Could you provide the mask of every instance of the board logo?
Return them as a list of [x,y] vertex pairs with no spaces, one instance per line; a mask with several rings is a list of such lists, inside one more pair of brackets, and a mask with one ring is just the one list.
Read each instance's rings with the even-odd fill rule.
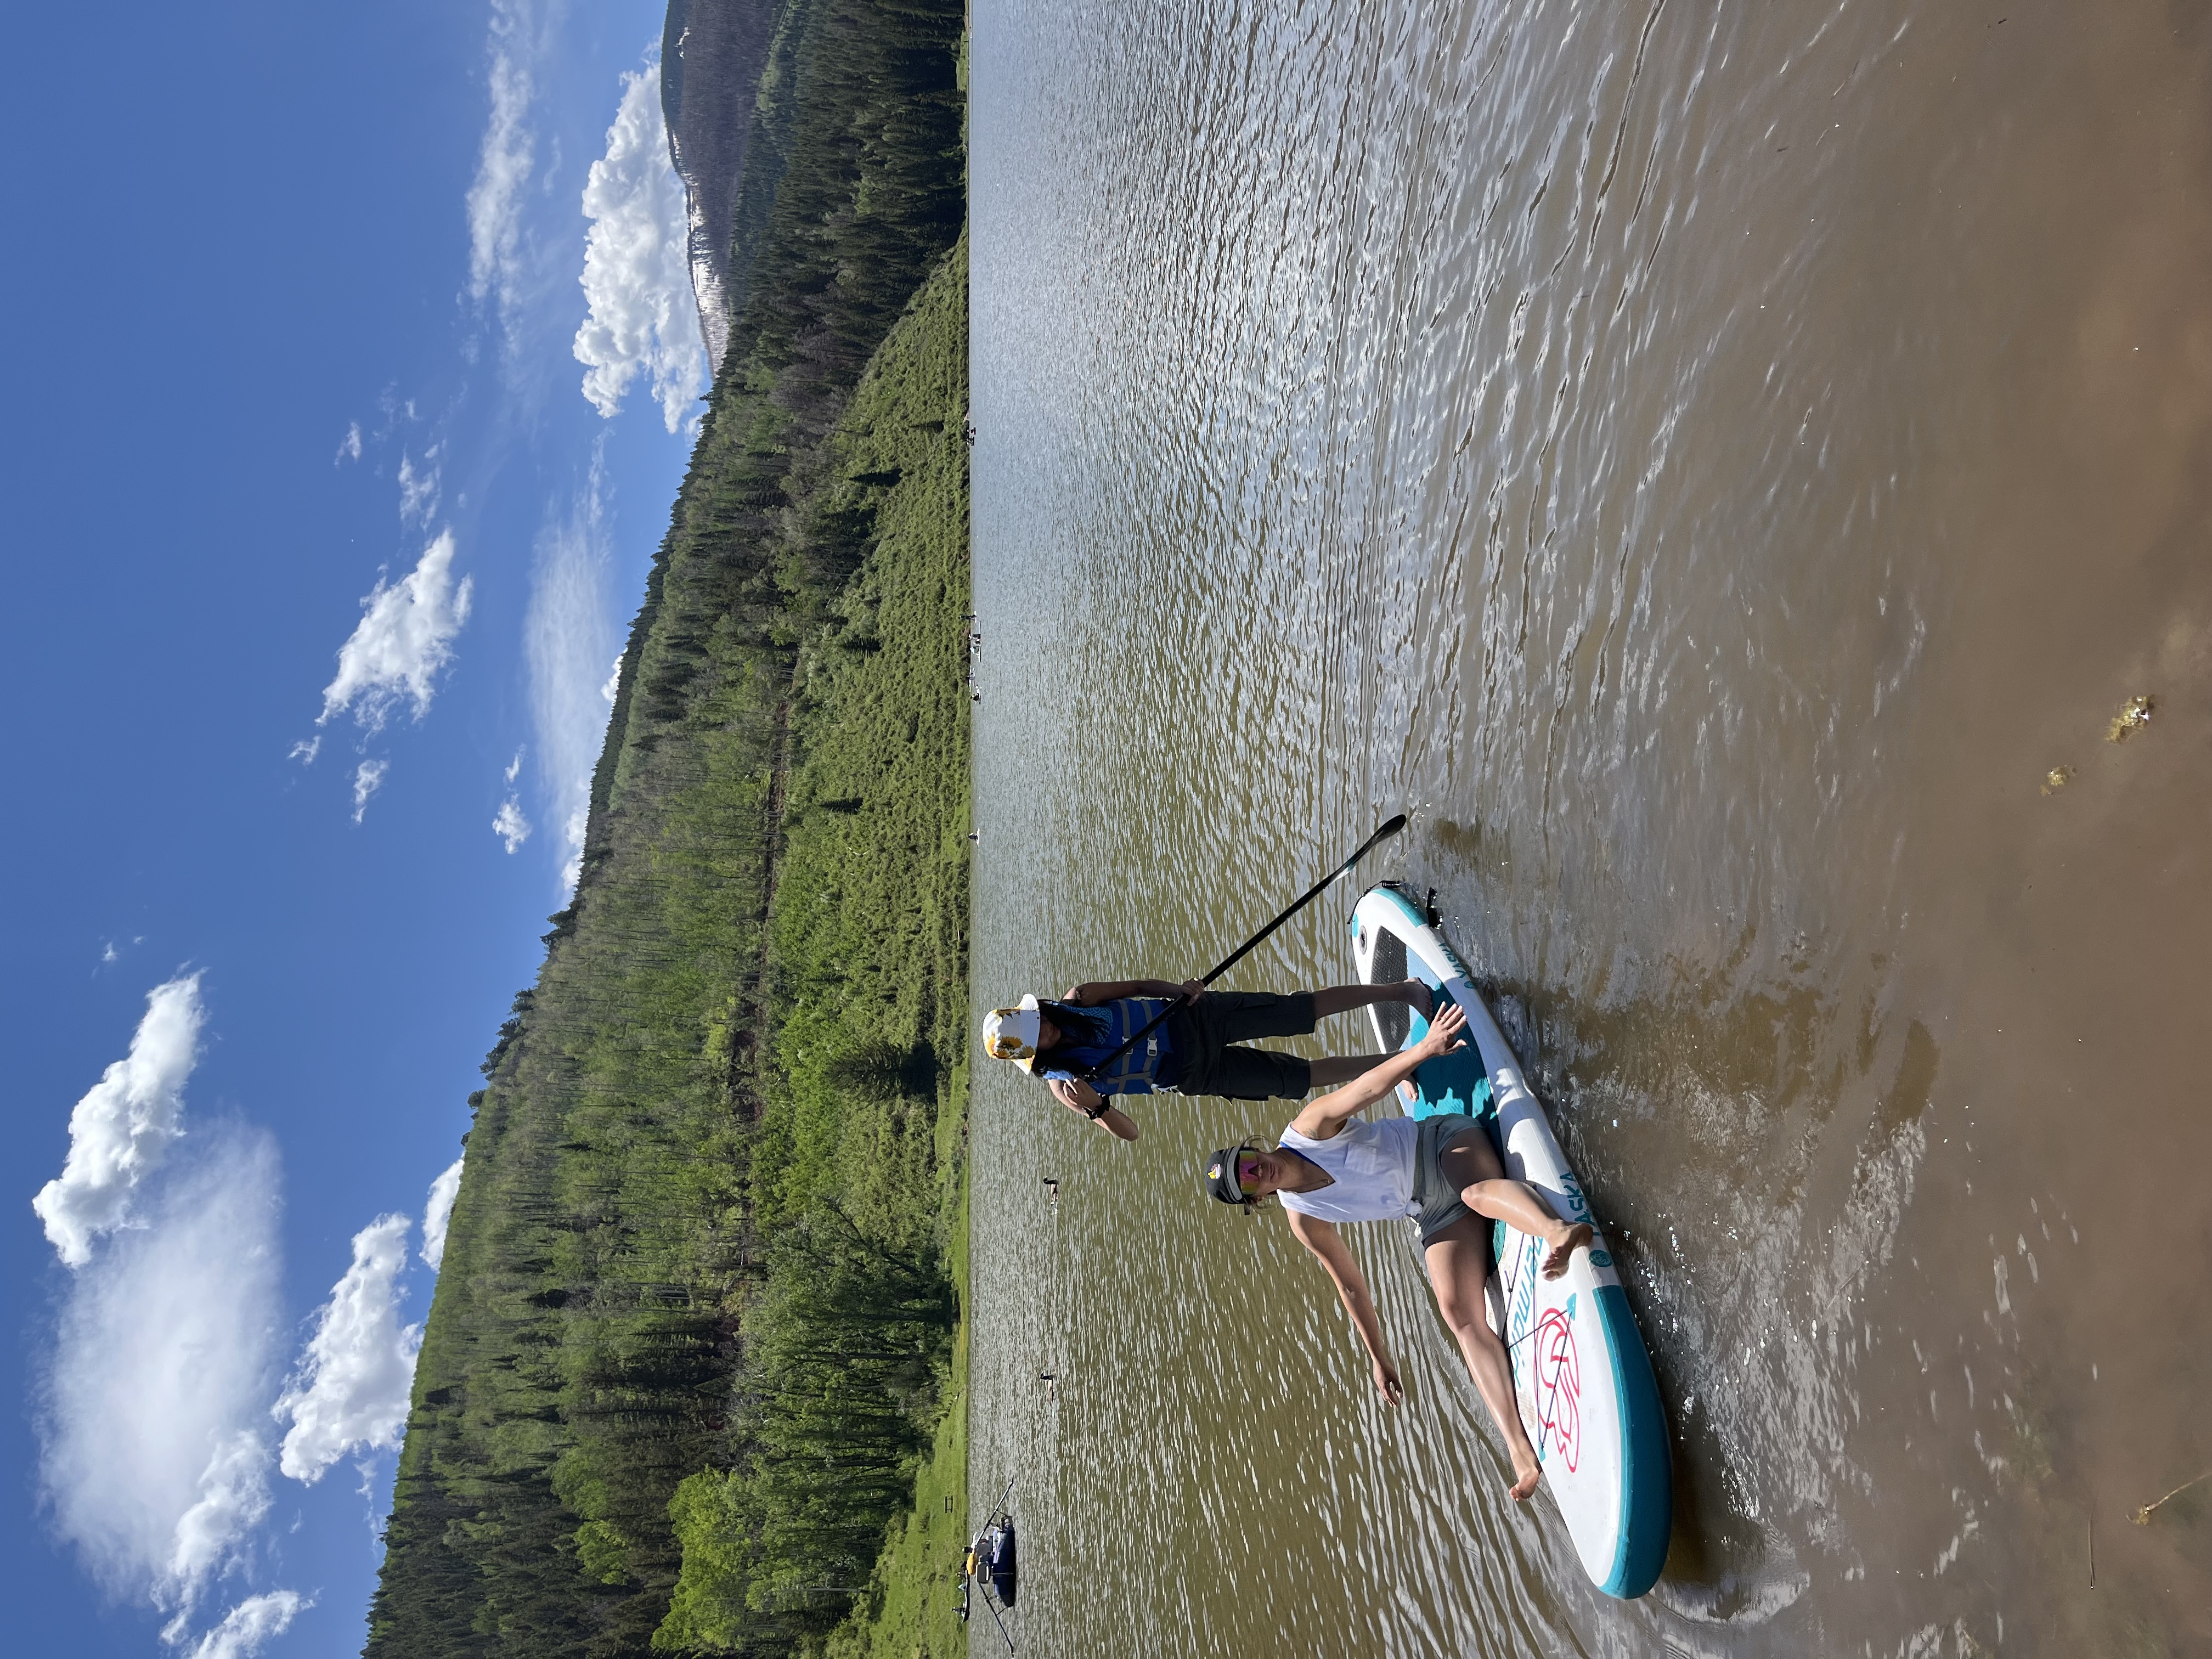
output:
[[1525,1335],[1528,1331],[1534,1304],[1538,1272],[1535,1265],[1536,1241],[1516,1232],[1509,1235],[1514,1241],[1514,1264],[1508,1281],[1514,1286],[1507,1329]]
[[1571,1173],[1562,1171],[1559,1179],[1570,1209],[1565,1219],[1576,1222],[1589,1221],[1594,1219],[1577,1177]]
[[1547,1445],[1555,1448],[1570,1472],[1577,1470],[1581,1448],[1579,1428],[1579,1358],[1570,1320],[1571,1300],[1567,1309],[1547,1309],[1533,1333],[1533,1380],[1538,1422],[1537,1452],[1542,1458]]

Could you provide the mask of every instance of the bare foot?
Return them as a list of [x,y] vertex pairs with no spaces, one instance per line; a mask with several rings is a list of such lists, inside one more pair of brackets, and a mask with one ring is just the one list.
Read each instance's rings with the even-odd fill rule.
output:
[[1419,980],[1408,980],[1406,983],[1408,994],[1406,999],[1408,1006],[1425,1021],[1432,1019],[1437,1004],[1437,992]]
[[1524,1502],[1532,1495],[1540,1483],[1541,1474],[1540,1466],[1535,1459],[1532,1449],[1515,1448],[1513,1453],[1516,1477],[1510,1488],[1510,1495],[1516,1503]]
[[1575,1224],[1566,1227],[1545,1260],[1541,1271],[1544,1278],[1554,1281],[1566,1272],[1574,1251],[1589,1245],[1594,1237],[1594,1229],[1588,1224]]

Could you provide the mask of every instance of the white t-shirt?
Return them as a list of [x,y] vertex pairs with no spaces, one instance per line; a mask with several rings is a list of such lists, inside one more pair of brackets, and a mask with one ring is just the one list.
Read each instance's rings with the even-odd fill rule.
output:
[[1286,1127],[1279,1144],[1306,1157],[1334,1177],[1334,1184],[1315,1192],[1279,1192],[1285,1207],[1329,1222],[1349,1222],[1411,1217],[1419,1213],[1413,1199],[1415,1156],[1419,1125],[1414,1119],[1400,1116],[1370,1123],[1354,1116],[1333,1139],[1316,1140]]

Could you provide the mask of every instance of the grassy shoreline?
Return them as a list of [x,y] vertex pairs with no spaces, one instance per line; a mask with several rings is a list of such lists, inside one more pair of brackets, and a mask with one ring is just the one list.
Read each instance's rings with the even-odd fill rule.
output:
[[966,1184],[969,701],[963,672],[969,595],[965,242],[926,282],[866,368],[796,514],[798,546],[819,526],[866,550],[795,641],[774,890],[768,905],[761,985],[765,1039],[745,1073],[744,1095],[757,1102],[747,1205],[768,1277],[741,1316],[742,1363],[725,1455],[682,1483],[670,1508],[684,1561],[658,1650],[821,1654],[953,1654],[963,1644],[951,1594],[966,1522]]
[[[953,1577],[967,1542],[968,1066],[966,1062],[969,703],[958,666],[965,653],[969,521],[965,445],[967,322],[966,243],[963,239],[885,344],[854,398],[844,468],[850,477],[902,473],[878,511],[878,545],[848,588],[841,635],[823,636],[823,653],[840,653],[856,629],[879,646],[842,670],[842,681],[801,740],[809,752],[794,782],[793,805],[801,811],[879,780],[883,727],[917,710],[941,723],[936,737],[951,750],[933,755],[925,730],[909,744],[925,766],[957,780],[957,804],[945,799],[933,878],[958,884],[957,900],[939,894],[933,908],[958,915],[957,971],[944,974],[924,1034],[899,1019],[896,1036],[927,1041],[944,1075],[930,1137],[928,1190],[916,1183],[904,1194],[939,1250],[962,1310],[941,1390],[933,1443],[918,1467],[913,1502],[891,1526],[865,1592],[823,1650],[842,1659],[965,1653],[964,1628],[953,1614]],[[921,871],[884,869],[882,891],[913,887]],[[918,674],[929,678],[919,696],[886,694]],[[836,826],[854,830],[866,806]],[[875,744],[860,738],[861,726],[876,728]]]
[[[965,1629],[954,1613],[956,1575],[968,1540],[968,1407],[969,1205],[966,936],[968,708],[964,690],[939,651],[919,653],[952,700],[958,733],[958,807],[947,829],[954,839],[947,873],[960,883],[961,972],[941,988],[934,1024],[946,1082],[932,1133],[936,1207],[931,1228],[962,1310],[940,1389],[933,1442],[916,1468],[912,1502],[894,1522],[852,1613],[823,1644],[824,1659],[946,1659],[966,1653]],[[942,417],[944,441],[961,446],[957,491],[927,495],[912,506],[923,525],[886,517],[879,553],[887,562],[923,542],[957,547],[957,561],[942,554],[929,562],[961,576],[882,630],[882,657],[912,649],[909,629],[940,641],[948,633],[964,646],[969,516],[964,447],[959,434],[966,412],[967,295],[964,237],[880,355],[885,371],[876,389],[892,394],[876,408],[871,442],[854,446],[855,473],[895,463],[900,447],[893,434]],[[950,385],[957,362],[957,408],[930,409],[924,387]],[[865,566],[854,587],[864,592],[884,574]],[[836,786],[827,775],[810,781],[817,793]],[[871,405],[866,384],[855,412]],[[876,610],[878,621],[896,608],[887,603]]]

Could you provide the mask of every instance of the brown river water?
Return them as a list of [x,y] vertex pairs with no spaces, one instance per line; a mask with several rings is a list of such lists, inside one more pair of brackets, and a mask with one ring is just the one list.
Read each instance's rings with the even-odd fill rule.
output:
[[[978,1009],[1090,977],[1199,973],[1401,807],[1413,827],[1360,872],[1433,887],[1613,1236],[1673,1424],[1674,1553],[1648,1598],[1613,1603],[1589,1586],[1554,1507],[1507,1501],[1503,1452],[1395,1228],[1355,1230],[1410,1395],[1396,1413],[1375,1400],[1347,1319],[1276,1215],[1242,1219],[1197,1191],[1204,1151],[1287,1121],[1288,1108],[1169,1097],[1138,1106],[1142,1140],[1113,1143],[1008,1067],[975,1060],[971,1485],[978,1511],[1014,1476],[1024,1578],[1011,1628],[1030,1656],[2212,1654],[2212,1481],[2131,1522],[2212,1455],[2212,13],[2202,3],[1364,4],[975,0],[972,90]],[[1346,883],[1233,973],[1231,988],[1285,988],[1351,978]],[[1370,1047],[1356,1015],[1317,1040],[1339,1053]],[[1004,1650],[980,1612],[973,1652]]]

